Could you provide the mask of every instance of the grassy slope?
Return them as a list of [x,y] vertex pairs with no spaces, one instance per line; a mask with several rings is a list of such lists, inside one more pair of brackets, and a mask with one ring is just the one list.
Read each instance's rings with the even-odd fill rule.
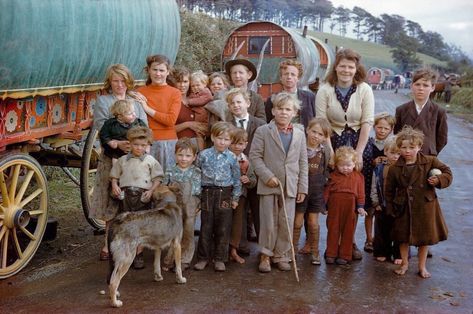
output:
[[[367,69],[374,67],[389,68],[395,70],[395,72],[399,72],[392,59],[390,51],[391,48],[387,46],[374,43],[340,36],[332,34],[313,31],[309,31],[309,35],[319,38],[323,40],[327,38],[329,43],[333,48],[335,46],[353,49],[362,55],[363,62]],[[424,65],[441,65],[445,67],[446,63],[435,58],[419,53],[418,56],[424,63]]]

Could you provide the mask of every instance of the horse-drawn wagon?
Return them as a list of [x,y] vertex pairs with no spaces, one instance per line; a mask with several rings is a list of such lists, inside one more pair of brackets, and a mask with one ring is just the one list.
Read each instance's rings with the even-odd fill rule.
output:
[[[0,0],[2,9],[0,13],[0,159],[0,280],[15,274],[25,267],[35,254],[42,240],[48,220],[48,184],[42,165],[62,167],[80,187],[83,210],[87,220],[95,228],[103,228],[103,222],[88,217],[90,195],[100,148],[96,140],[97,130],[91,129],[92,124],[94,99],[105,92],[101,83],[106,69],[112,63],[122,63],[128,66],[136,77],[140,78],[145,57],[150,54],[160,53],[168,56],[171,60],[175,59],[179,43],[180,27],[178,8],[174,1],[159,0],[123,1],[102,0],[70,1],[45,0],[40,2],[34,0],[14,1]],[[80,176],[74,176],[68,168],[80,168]]]

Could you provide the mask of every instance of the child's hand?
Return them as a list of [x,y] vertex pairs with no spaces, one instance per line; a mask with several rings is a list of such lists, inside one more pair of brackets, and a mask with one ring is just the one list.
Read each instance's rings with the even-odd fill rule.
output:
[[365,208],[358,208],[357,211],[360,216],[366,216],[367,214],[367,212],[363,209]]
[[149,202],[150,198],[151,200],[152,194],[152,190],[148,190],[144,192],[143,191],[141,198],[141,202],[145,203]]
[[242,175],[240,178],[240,180],[242,184],[246,184],[250,183],[250,181],[247,175]]
[[113,184],[112,182],[112,194],[117,198],[118,198],[121,192],[121,190],[119,186],[117,185],[119,184]]
[[304,200],[306,196],[305,194],[301,193],[297,193],[296,202],[297,203],[302,203]]
[[438,177],[436,176],[432,176],[427,179],[428,183],[432,186],[437,186],[440,182]]
[[269,179],[266,183],[267,186],[271,188],[274,188],[279,186],[279,179],[278,181],[277,177],[273,177]]
[[375,207],[375,211],[382,211],[382,209],[380,205],[376,205]]
[[381,164],[387,162],[387,158],[383,156],[379,156],[373,160],[373,162],[375,166],[379,164]]
[[232,206],[231,204],[232,208],[232,209],[236,209],[238,205],[238,201],[232,201]]
[[118,141],[116,140],[112,140],[108,142],[107,145],[113,149],[116,149],[118,146]]
[[129,141],[125,140],[123,141],[117,141],[117,144],[118,148],[122,150],[123,152],[128,153],[130,151],[131,147]]

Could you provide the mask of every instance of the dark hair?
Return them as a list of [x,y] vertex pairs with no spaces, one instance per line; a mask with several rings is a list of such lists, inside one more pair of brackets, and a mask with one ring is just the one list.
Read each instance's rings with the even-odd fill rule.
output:
[[152,55],[147,57],[146,60],[147,66],[143,69],[145,70],[147,74],[147,78],[146,85],[152,84],[151,83],[151,79],[150,79],[148,71],[152,64],[155,63],[161,64],[165,64],[169,72],[173,71],[172,70],[171,63],[169,59],[166,56],[157,54],[159,55]]
[[230,136],[231,138],[231,143],[234,144],[241,142],[247,142],[248,140],[248,135],[245,129],[241,128],[234,128],[231,132]]
[[413,75],[413,79],[412,82],[415,82],[420,79],[424,79],[431,82],[433,86],[436,83],[439,76],[438,72],[430,68],[426,67],[427,68],[422,68],[415,71]]
[[331,86],[335,86],[338,81],[337,73],[336,72],[336,68],[340,62],[344,59],[355,62],[356,67],[356,71],[355,75],[353,79],[353,83],[357,85],[365,81],[367,75],[366,71],[364,67],[361,63],[361,57],[358,53],[353,50],[348,48],[344,48],[339,50],[336,55],[335,61],[332,67],[326,76],[326,80]]
[[175,148],[175,153],[177,153],[179,151],[186,150],[188,149],[192,151],[194,155],[196,155],[198,149],[194,142],[189,138],[187,137],[182,137],[184,138],[180,138],[176,143]]
[[153,140],[152,131],[147,127],[137,126],[139,127],[133,127],[127,131],[127,139],[131,142],[137,139],[141,139],[145,140],[150,144],[152,144]]

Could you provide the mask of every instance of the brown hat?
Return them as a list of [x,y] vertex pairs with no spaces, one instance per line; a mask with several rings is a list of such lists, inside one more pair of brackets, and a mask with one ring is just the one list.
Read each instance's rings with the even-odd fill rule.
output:
[[257,76],[257,72],[256,68],[252,62],[246,59],[233,59],[235,60],[230,60],[226,62],[225,67],[225,71],[230,78],[231,78],[230,71],[233,66],[238,64],[246,66],[248,70],[252,72],[252,76],[249,78],[248,82],[249,82],[253,81],[256,77]]

